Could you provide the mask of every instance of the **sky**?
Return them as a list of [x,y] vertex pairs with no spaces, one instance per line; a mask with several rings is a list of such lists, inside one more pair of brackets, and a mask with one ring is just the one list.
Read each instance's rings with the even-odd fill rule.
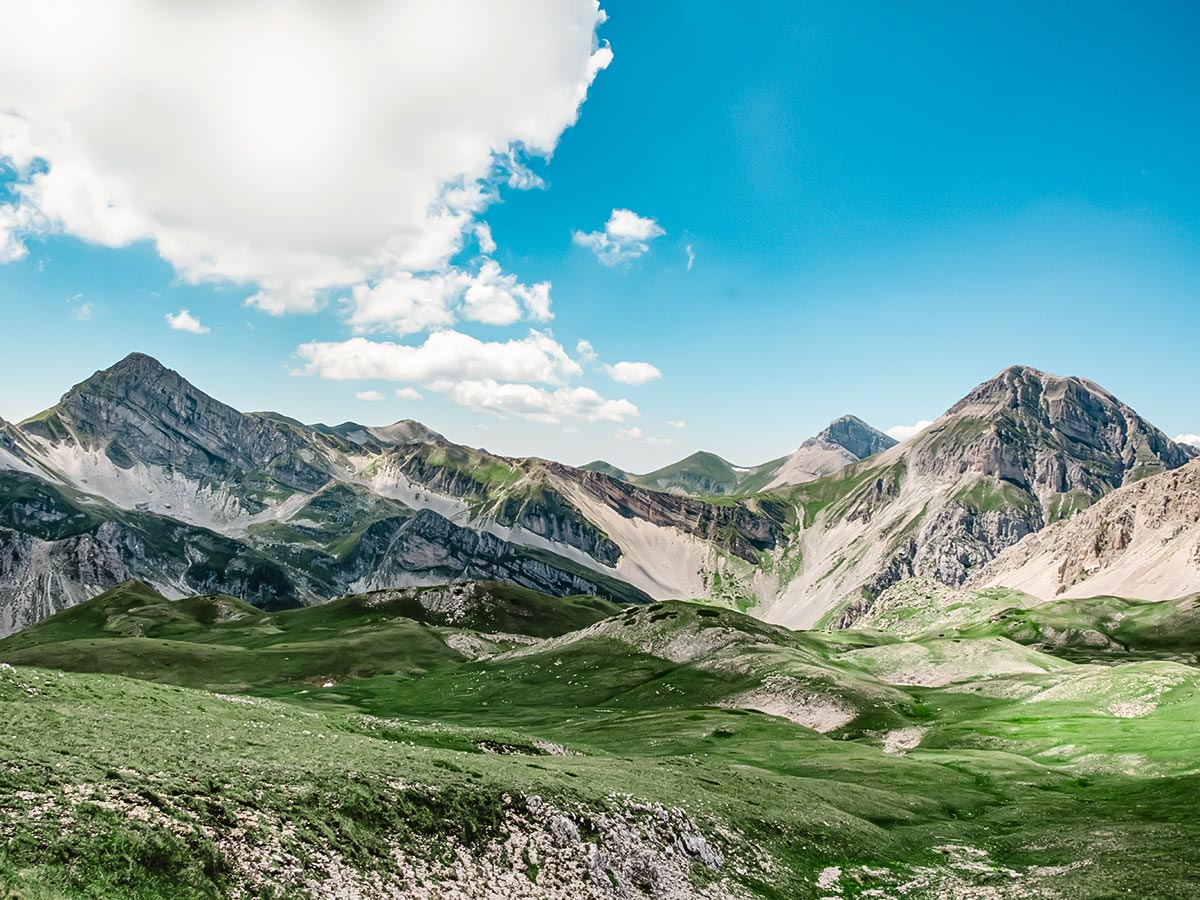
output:
[[275,410],[312,423],[421,421],[460,443],[580,464],[598,458],[644,472],[703,448],[744,466],[781,456],[846,412],[902,435],[1011,363],[1095,379],[1170,435],[1200,435],[1196,345],[1200,324],[1200,67],[1194,48],[1200,12],[1187,3],[938,4],[763,2],[738,10],[710,0],[523,0],[482,6],[467,0],[190,4],[150,0],[50,0],[34,5],[0,0],[7,27],[0,90],[0,416],[17,421],[54,403],[68,387],[135,350],[153,355],[214,396],[243,410]]

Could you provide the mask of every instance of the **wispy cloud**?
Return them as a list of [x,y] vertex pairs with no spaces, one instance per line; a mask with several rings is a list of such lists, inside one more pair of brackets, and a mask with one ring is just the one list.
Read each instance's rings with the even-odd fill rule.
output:
[[475,227],[474,232],[482,254],[489,255],[495,252],[497,248],[497,244],[493,238],[490,227],[486,222],[479,222]]
[[579,340],[576,346],[576,353],[582,363],[589,364],[596,362],[599,357],[590,341],[586,340]]
[[572,235],[574,243],[591,250],[603,265],[612,266],[637,258],[649,251],[649,242],[667,233],[654,218],[642,216],[628,209],[614,209],[602,230],[591,232],[575,231]]
[[645,434],[641,428],[636,427],[625,429],[621,429],[615,432],[614,436],[618,439],[659,446],[671,445],[675,443],[674,439],[652,436]]
[[668,426],[677,429],[685,429],[687,425],[686,421],[680,420],[667,420],[666,423]]
[[366,390],[355,393],[356,399],[363,401],[381,401],[385,399],[385,395],[381,391],[375,390]]
[[607,376],[617,382],[630,385],[640,385],[662,378],[662,373],[658,368],[646,362],[635,362],[624,361],[605,366],[601,367]]
[[177,313],[173,314],[167,313],[165,318],[171,329],[201,335],[210,333],[210,329],[202,323],[186,309],[182,309]]
[[85,298],[84,294],[78,293],[67,299],[67,302],[73,306],[71,313],[71,317],[74,321],[83,322],[91,320],[97,311],[97,306],[93,303]]
[[429,389],[442,393],[457,404],[503,417],[509,415],[544,424],[559,424],[565,419],[576,419],[594,422],[621,422],[638,415],[638,408],[626,399],[609,400],[592,389],[585,387],[567,387],[551,390],[527,384],[507,384],[486,378],[482,380],[444,381],[428,384]]
[[896,440],[902,442],[911,438],[925,429],[932,424],[932,420],[926,420],[922,419],[910,425],[895,425],[885,430],[885,433]]
[[695,255],[692,244],[688,244],[685,249],[687,258],[686,269],[690,272],[693,268],[695,259]]
[[1186,444],[1200,448],[1200,434],[1185,433],[1176,436],[1174,439],[1176,443],[1181,443]]

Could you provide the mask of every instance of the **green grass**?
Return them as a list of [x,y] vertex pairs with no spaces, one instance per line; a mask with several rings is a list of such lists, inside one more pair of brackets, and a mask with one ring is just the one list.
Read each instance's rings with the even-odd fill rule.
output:
[[990,512],[1015,511],[1026,514],[1038,511],[1036,500],[1025,490],[1012,483],[988,477],[982,477],[956,494],[955,499],[982,515]]
[[[514,586],[482,581],[452,589],[469,597],[460,612],[452,615],[421,604],[436,589],[416,588],[348,596],[324,604],[267,614],[234,598],[217,595],[170,602],[145,585],[131,581],[1,641],[0,660],[15,664],[34,664],[79,671],[129,675],[176,684],[235,691],[283,685],[307,688],[385,674],[421,675],[438,666],[463,660],[448,642],[465,631],[547,637],[581,628],[619,610],[614,603],[595,597],[556,598]],[[502,650],[513,644],[509,638],[481,638],[482,647]]]
[[894,480],[898,475],[899,469],[888,470],[877,466],[860,463],[851,465],[831,475],[798,486],[789,490],[787,496],[802,512],[803,528],[810,528],[820,513],[825,512],[829,520],[836,520],[862,488],[876,480]]
[[[554,850],[498,852],[516,828],[534,828],[531,799],[573,818],[584,841],[607,854],[613,879],[623,872],[606,818],[637,807],[647,858],[679,860],[668,833],[656,845],[654,804],[681,809],[726,859],[717,873],[683,857],[685,881],[764,898],[830,897],[817,879],[830,866],[841,869],[837,897],[1187,897],[1200,881],[1194,736],[1200,723],[1197,670],[1174,660],[1122,657],[1136,652],[1184,654],[1193,645],[1195,602],[1155,605],[1104,598],[1024,609],[1005,593],[951,595],[953,632],[937,638],[937,601],[898,621],[903,632],[796,633],[711,605],[676,602],[618,609],[590,598],[558,599],[487,585],[483,603],[461,609],[421,603],[420,591],[355,596],[304,610],[265,613],[219,595],[171,603],[134,583],[0,642],[0,659],[21,666],[0,671],[0,884],[29,898],[277,897],[309,895],[277,874],[294,867],[331,891],[361,878],[399,879],[414,860],[481,859],[543,887],[564,871]],[[1045,628],[1099,624],[1126,641],[1103,666],[1047,655]],[[797,707],[830,702],[853,714],[824,734],[748,707],[771,685]],[[901,754],[880,749],[900,728],[920,735],[919,745]],[[948,676],[941,688],[897,683],[916,670]],[[468,659],[448,646],[451,639],[476,641],[485,655]],[[535,645],[486,635],[522,631],[546,639]],[[255,862],[256,847],[268,847],[275,861]]]

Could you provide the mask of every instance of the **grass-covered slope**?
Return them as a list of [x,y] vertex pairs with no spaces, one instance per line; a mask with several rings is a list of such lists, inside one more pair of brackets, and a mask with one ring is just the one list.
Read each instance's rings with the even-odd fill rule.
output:
[[1160,602],[1105,596],[1044,602],[1020,592],[997,587],[973,591],[951,588],[926,579],[909,579],[888,589],[857,624],[866,628],[913,640],[999,637],[1074,661],[1156,659],[1194,663],[1200,659],[1200,594]]
[[[1168,660],[1082,664],[1040,652],[985,597],[978,616],[956,612],[954,629],[938,633],[794,632],[708,605],[676,602],[617,610],[589,597],[563,600],[487,584],[360,595],[301,610],[266,613],[220,595],[168,602],[143,586],[129,583],[0,644],[0,886],[27,898],[281,897],[552,898],[1016,898],[1188,897],[1198,881],[1194,737],[1200,710],[1196,669]],[[1182,603],[1159,619],[1132,610],[1147,634],[1191,610]],[[1054,617],[1112,616],[1106,611],[1056,611]]]
[[285,685],[307,688],[384,674],[418,675],[469,656],[497,652],[528,640],[578,629],[618,610],[614,604],[591,596],[558,598],[498,583],[472,582],[434,588],[412,588],[351,595],[320,605],[268,614],[228,596],[202,596],[172,602],[145,585],[130,581],[0,642],[0,659],[11,663],[127,675],[225,691]]

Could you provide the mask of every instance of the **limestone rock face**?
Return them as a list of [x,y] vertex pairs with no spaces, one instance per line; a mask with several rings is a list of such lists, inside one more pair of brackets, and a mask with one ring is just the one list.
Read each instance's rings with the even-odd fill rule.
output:
[[857,417],[848,415],[840,418],[831,423],[823,432],[811,439],[811,443],[820,443],[839,446],[847,451],[858,460],[865,459],[898,444],[895,439],[879,431]]

